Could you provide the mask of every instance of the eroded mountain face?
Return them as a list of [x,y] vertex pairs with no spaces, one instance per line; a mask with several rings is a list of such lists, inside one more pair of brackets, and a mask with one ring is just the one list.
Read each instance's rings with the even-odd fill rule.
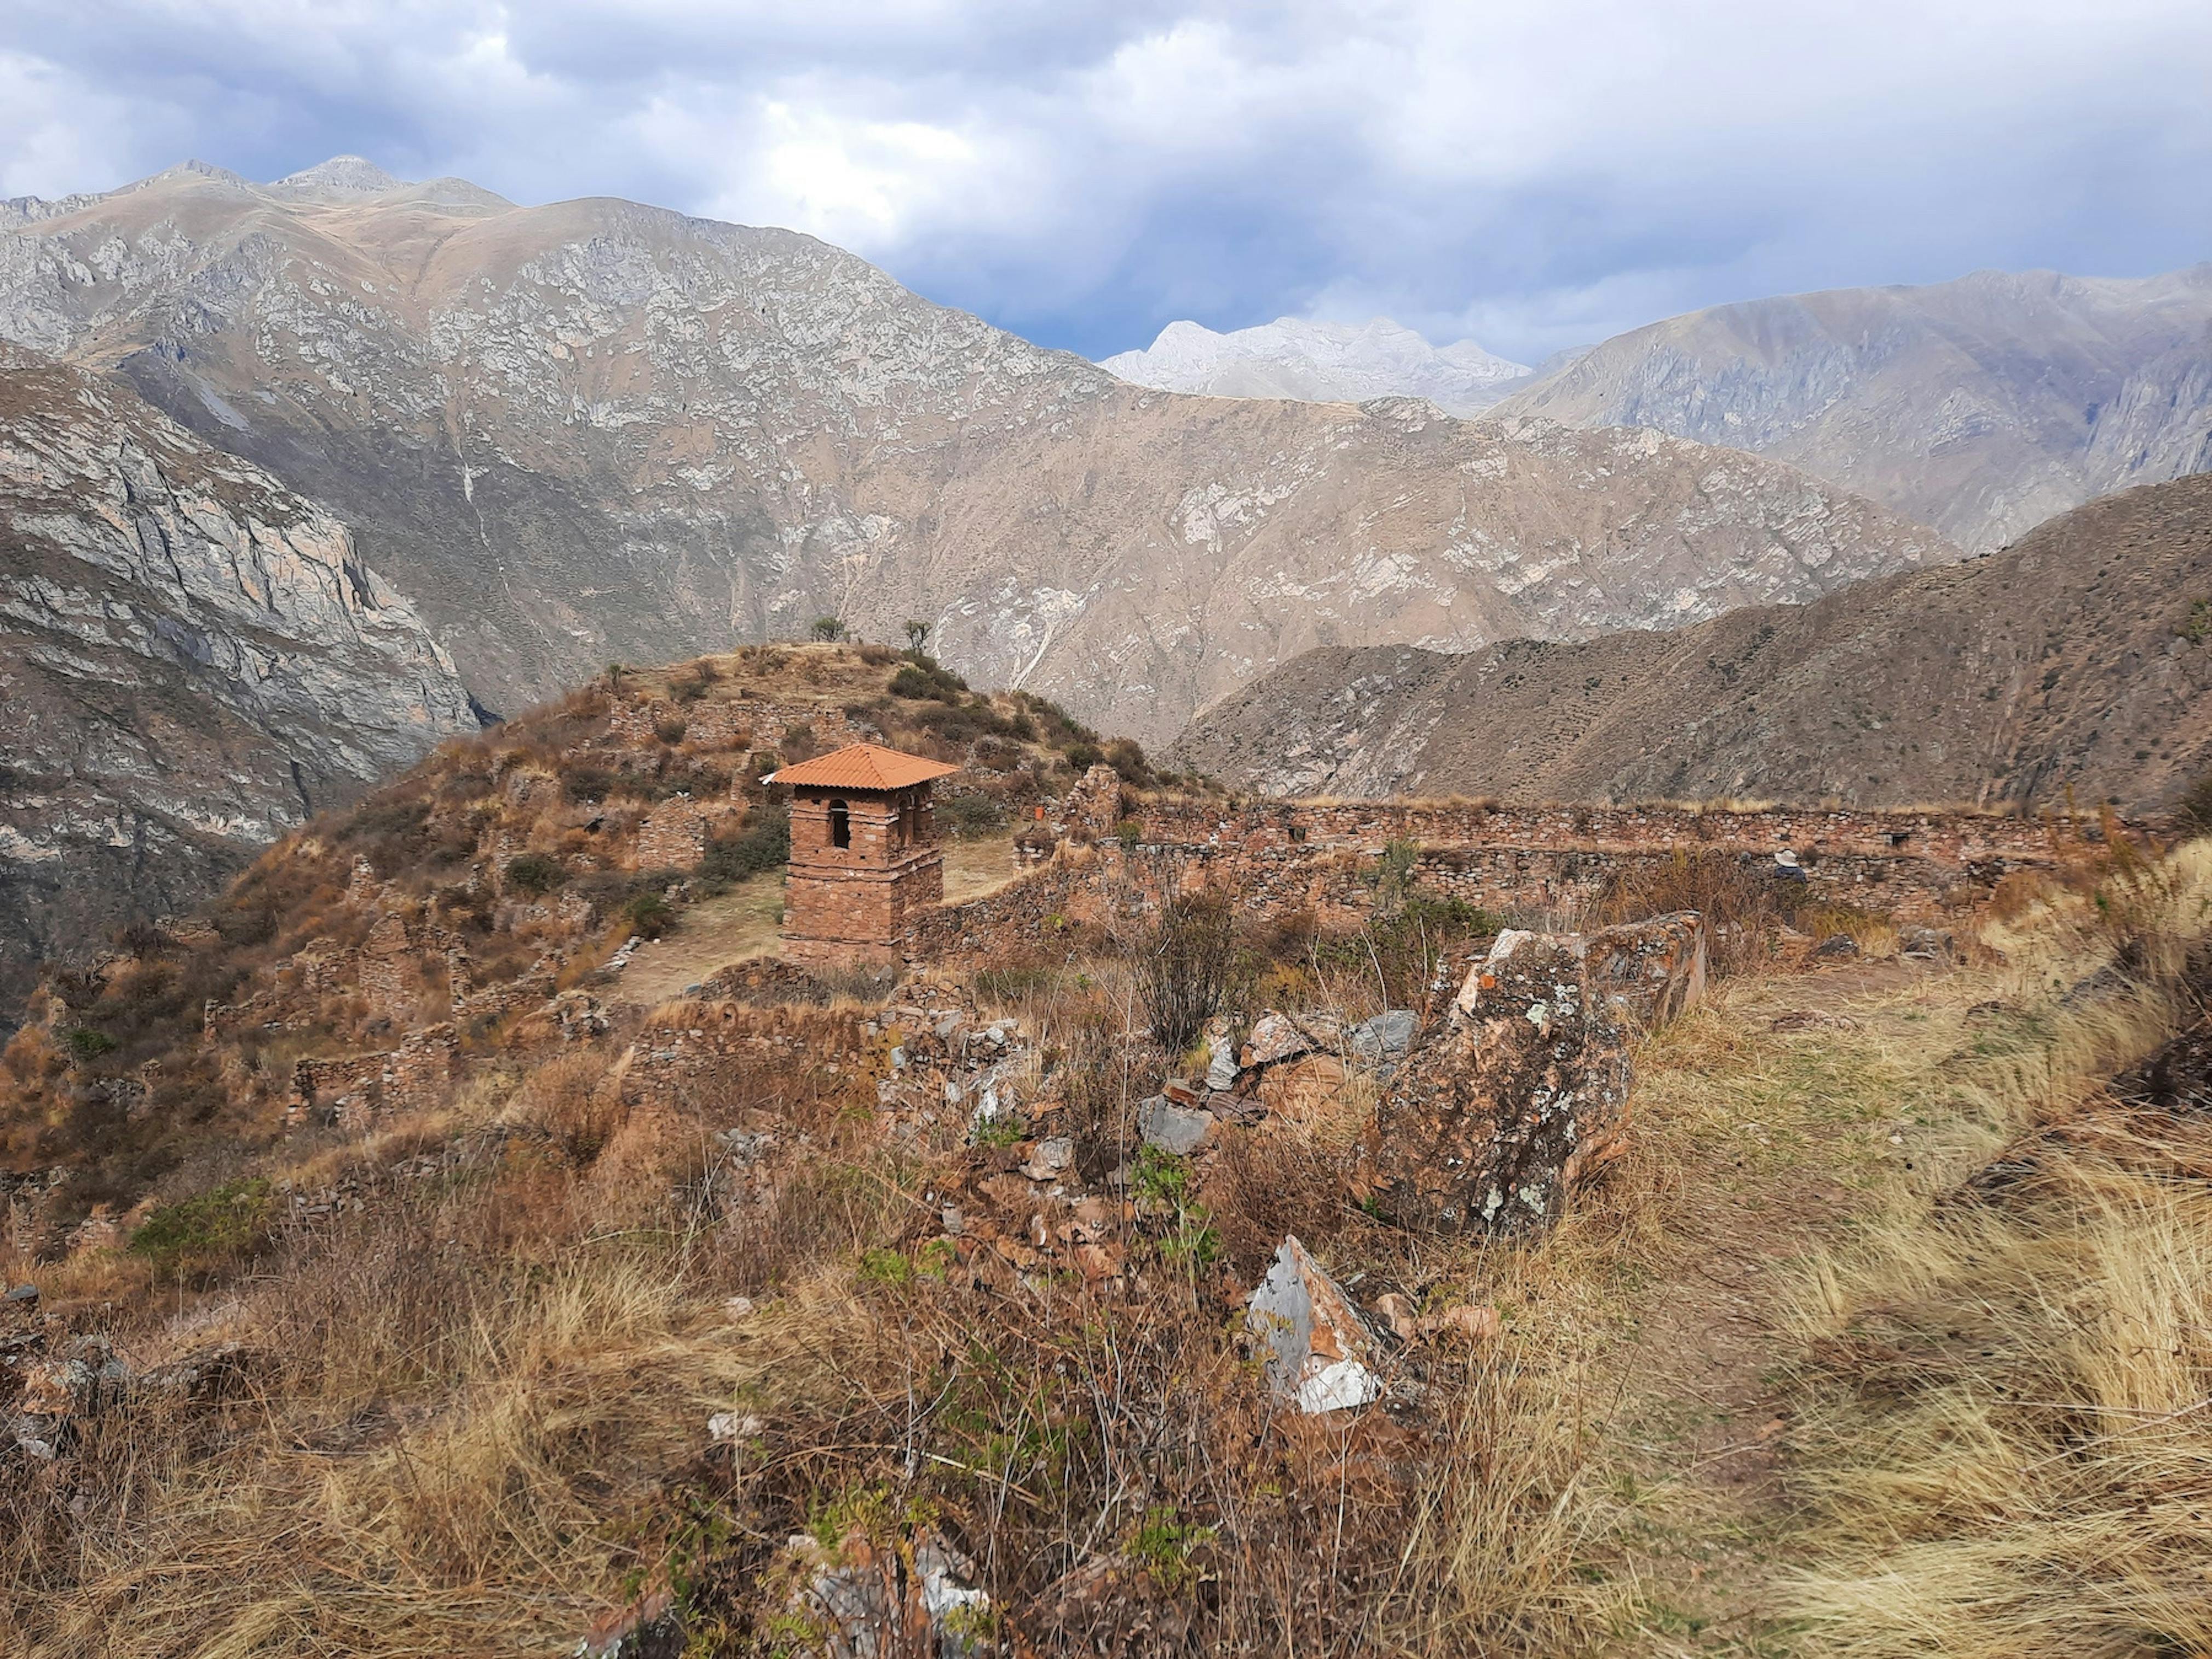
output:
[[1506,399],[1500,410],[1584,427],[1633,424],[1783,459],[1936,529],[1972,550],[2002,546],[2047,518],[2104,493],[2212,469],[2212,264],[2145,280],[2081,279],[2048,272],[1983,272],[1936,286],[1845,289],[1767,299],[1696,312],[1620,335]]
[[96,199],[15,205],[0,235],[0,336],[125,373],[174,416],[330,506],[355,527],[366,556],[419,605],[483,702],[509,711],[617,660],[663,660],[799,629],[827,613],[879,640],[914,617],[934,623],[933,649],[977,681],[1044,692],[1105,728],[1164,739],[1200,705],[1310,646],[1402,641],[1462,648],[1505,637],[1695,621],[1735,605],[1811,598],[1851,580],[1956,556],[1929,532],[1786,466],[1652,434],[1571,432],[1547,423],[1463,424],[1406,401],[1345,406],[1189,398],[1141,389],[915,297],[868,265],[813,240],[599,199],[520,209],[454,179],[386,188],[358,167],[325,167],[271,187],[190,167]]
[[1313,652],[1203,713],[1169,753],[1239,789],[1294,795],[1476,794],[1518,801],[1753,798],[1875,805],[1929,802],[2046,806],[2114,800],[2130,811],[2163,807],[2212,770],[2212,474],[2122,492],[2061,515],[2002,554],[1866,583],[1808,605],[1748,608],[1676,633],[1625,632],[1571,644],[1520,641],[1457,657],[1399,647]]
[[210,448],[119,384],[0,344],[0,1020],[9,1024],[38,958],[78,957],[123,921],[195,904],[276,834],[422,757],[441,737],[478,726],[453,666],[414,609],[363,564],[344,526],[255,467]]

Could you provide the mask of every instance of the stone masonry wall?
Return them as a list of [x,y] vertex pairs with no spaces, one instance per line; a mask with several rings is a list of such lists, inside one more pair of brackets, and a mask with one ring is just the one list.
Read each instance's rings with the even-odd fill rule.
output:
[[2084,847],[2081,825],[1960,814],[1780,811],[1704,812],[1665,807],[1496,809],[1464,802],[1272,803],[1229,811],[1209,803],[1146,803],[1133,811],[1145,834],[1133,846],[1109,836],[1079,863],[1066,847],[1051,863],[991,895],[915,918],[905,931],[910,960],[976,964],[1048,940],[1057,923],[1144,915],[1176,891],[1215,887],[1252,912],[1276,916],[1308,909],[1324,925],[1352,925],[1372,911],[1371,862],[1392,840],[1415,842],[1418,884],[1517,921],[1575,927],[1620,876],[1664,865],[1680,853],[1733,854],[1765,871],[1783,847],[1798,853],[1814,897],[1917,923],[1935,921],[1983,903],[2007,873],[2053,866]]
[[641,871],[691,870],[699,864],[706,851],[708,828],[705,814],[688,793],[678,793],[658,804],[639,827],[633,854],[634,866]]
[[1996,858],[2047,863],[2081,840],[2081,826],[2068,819],[2036,820],[1960,813],[1798,810],[1705,811],[1666,806],[1595,807],[1508,807],[1458,801],[1267,802],[1227,811],[1210,802],[1146,802],[1134,810],[1146,842],[1216,846],[1232,843],[1255,851],[1273,848],[1356,848],[1376,854],[1391,840],[1408,840],[1427,847],[1496,847],[1589,853],[1644,853],[1681,848],[1762,853],[1790,848],[1800,853],[1900,854],[1960,864]]

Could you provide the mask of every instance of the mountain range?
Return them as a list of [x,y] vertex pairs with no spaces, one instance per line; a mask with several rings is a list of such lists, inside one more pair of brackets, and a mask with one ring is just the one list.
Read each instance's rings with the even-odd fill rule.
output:
[[1722,306],[1674,317],[1522,369],[1468,342],[1439,349],[1387,319],[1355,329],[1289,320],[1219,335],[1188,321],[1169,325],[1151,349],[1105,358],[1103,366],[1139,384],[1220,395],[1339,400],[1392,395],[1425,397],[1450,414],[1533,415],[1583,428],[1638,426],[1784,459],[1934,528],[1971,551],[2001,546],[2051,515],[2112,490],[2212,469],[2212,264],[2148,279],[2087,279],[2047,272],[1981,272],[1937,285],[1848,289]]
[[1850,289],[1723,306],[1672,319],[1612,338],[1504,400],[1500,410],[1587,427],[1638,425],[1784,459],[1936,529],[1972,551],[2002,546],[2053,514],[2111,491],[2212,469],[2212,264],[2139,281],[1986,271],[1932,286]]
[[1146,390],[915,297],[867,264],[811,239],[601,199],[521,209],[458,180],[400,185],[345,158],[267,187],[196,166],[94,199],[17,209],[0,240],[0,337],[130,379],[170,415],[331,508],[380,571],[416,603],[482,702],[509,712],[619,659],[663,661],[839,617],[868,637],[898,638],[908,617],[933,623],[934,648],[971,678],[1048,694],[1097,725],[1164,741],[1203,703],[1310,645],[1402,641],[1452,645],[1698,619],[1742,603],[1808,598],[1856,577],[1956,556],[1939,538],[1788,466],[1653,435],[1578,433],[1541,422],[1466,426],[1415,407],[1186,398]]
[[412,606],[363,563],[346,527],[257,468],[201,442],[119,383],[0,343],[0,681],[8,715],[0,736],[0,1024],[4,1024],[40,957],[71,956],[127,920],[189,908],[282,833],[417,759],[441,738],[480,726],[454,668]]
[[1438,349],[1413,331],[1383,317],[1357,326],[1285,319],[1222,334],[1188,320],[1170,323],[1149,348],[1103,358],[1101,366],[1131,383],[1164,390],[1218,396],[1352,402],[1395,396],[1422,398],[1451,416],[1478,415],[1533,378],[1535,371],[1492,354],[1469,338]]
[[2212,473],[2120,492],[2060,515],[2006,550],[1946,567],[1873,579],[1807,605],[1751,607],[1675,632],[1630,630],[1574,643],[1520,641],[1460,654],[1384,647],[1311,652],[1201,714],[1170,753],[1237,788],[1288,795],[1474,794],[1525,802],[1745,798],[1878,805],[1960,802],[2030,810],[2109,801],[2131,811],[2163,807],[2212,770]]

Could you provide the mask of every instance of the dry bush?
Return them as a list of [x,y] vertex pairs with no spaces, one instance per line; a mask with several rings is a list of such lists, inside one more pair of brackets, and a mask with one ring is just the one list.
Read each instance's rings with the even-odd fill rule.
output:
[[530,1072],[506,1111],[508,1121],[546,1133],[573,1162],[586,1165],[598,1157],[618,1127],[623,1113],[619,1094],[604,1055],[586,1051],[557,1056]]
[[1677,849],[1668,857],[1622,867],[1595,908],[1595,925],[1611,926],[1682,910],[1700,911],[1711,931],[1711,962],[1719,973],[1746,972],[1772,959],[1780,927],[1791,923],[1800,906],[1808,902],[1807,884],[1776,881],[1768,861],[1721,851]]
[[1202,1192],[1226,1257],[1245,1284],[1257,1283],[1286,1234],[1295,1233],[1309,1247],[1325,1248],[1356,1214],[1348,1203],[1350,1159],[1340,1151],[1327,1150],[1300,1136],[1231,1130],[1219,1133],[1216,1161]]
[[1157,927],[1138,949],[1139,988],[1153,1036],[1170,1054],[1177,1054],[1192,1046],[1206,1023],[1221,1007],[1237,964],[1232,913],[1226,901],[1212,892],[1177,896],[1164,905]]

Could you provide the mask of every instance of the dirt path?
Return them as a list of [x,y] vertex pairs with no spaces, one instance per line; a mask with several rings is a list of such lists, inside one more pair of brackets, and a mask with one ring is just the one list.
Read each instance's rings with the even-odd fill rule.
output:
[[1635,1592],[1636,1654],[1790,1653],[1771,1584],[1789,1556],[1797,1507],[1787,1480],[1790,1425],[1777,1369],[1794,1352],[1786,1322],[1799,1263],[1810,1250],[1842,1242],[1855,1222],[1914,1182],[1915,1152],[1938,1131],[1927,1053],[1947,1039],[1945,1008],[1956,1008],[1960,980],[1892,963],[1739,982],[1724,989],[1711,1009],[1646,1048],[1639,1109],[1655,1139],[1642,1178],[1659,1186],[1657,1225],[1639,1256],[1651,1277],[1629,1292],[1634,1332],[1599,1368],[1607,1395],[1596,1427]]
[[[780,871],[750,878],[720,895],[688,906],[676,927],[660,939],[641,945],[623,975],[617,994],[623,1001],[647,1009],[681,994],[724,966],[754,957],[776,953],[782,908],[783,877]],[[1005,884],[1017,875],[1011,836],[949,842],[944,845],[945,898],[955,902],[979,896]]]

